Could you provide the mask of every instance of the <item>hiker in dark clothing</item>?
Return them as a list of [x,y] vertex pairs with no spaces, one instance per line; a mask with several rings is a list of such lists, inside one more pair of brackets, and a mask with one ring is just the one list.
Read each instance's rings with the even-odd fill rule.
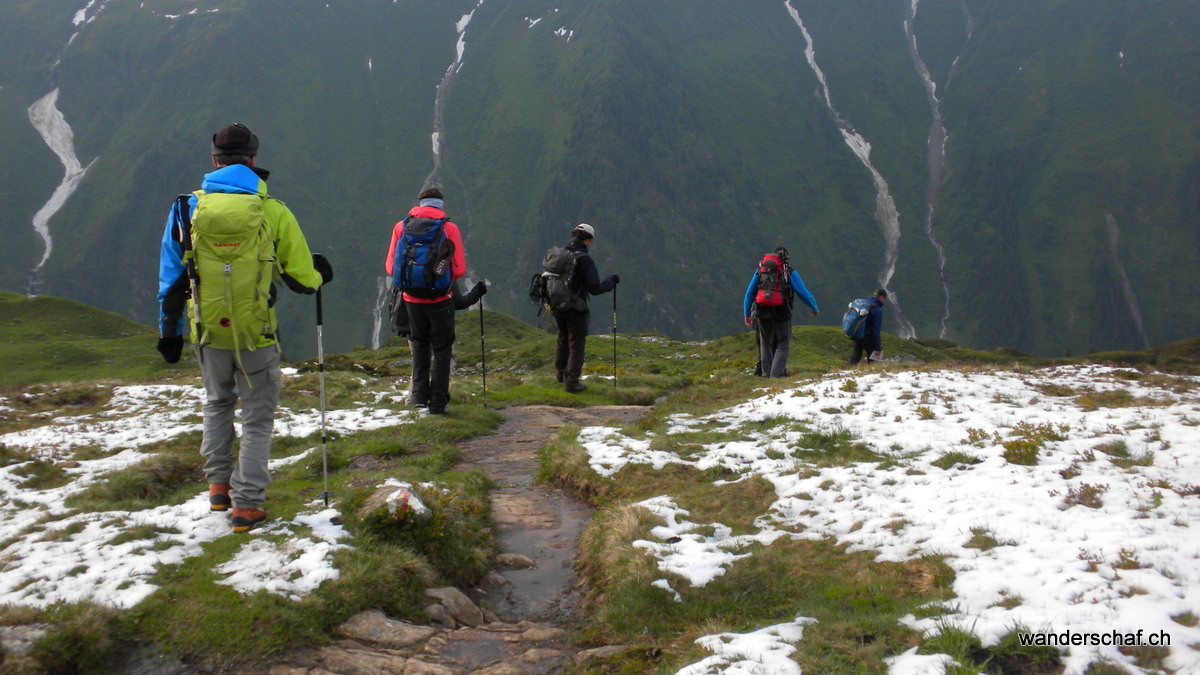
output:
[[[474,306],[487,292],[487,286],[485,282],[479,281],[468,291],[463,291],[461,279],[457,279],[451,287],[453,306],[455,310],[462,310]],[[410,340],[411,347],[411,331],[407,308],[402,296],[399,292],[395,292],[389,307],[389,315],[391,319],[393,331],[399,336]],[[393,303],[399,303],[398,307]]]
[[790,350],[792,303],[794,296],[798,296],[810,309],[813,316],[820,315],[817,302],[795,270],[790,268],[788,250],[782,246],[763,258],[751,279],[744,296],[743,307],[744,321],[747,326],[756,326],[760,363],[755,373],[767,377],[782,377],[786,375],[786,367]]
[[553,311],[557,329],[557,339],[555,364],[557,381],[562,382],[567,392],[576,393],[586,390],[586,385],[580,383],[590,316],[588,305],[588,295],[599,295],[614,290],[619,281],[619,276],[614,274],[601,282],[595,262],[588,256],[588,250],[595,237],[594,227],[586,223],[581,223],[572,230],[570,243],[565,246],[576,258],[571,284],[577,298],[575,308]]
[[888,295],[885,289],[880,288],[875,291],[870,299],[870,306],[865,324],[865,330],[862,337],[852,338],[854,345],[854,351],[846,365],[854,365],[859,363],[865,355],[868,363],[881,360],[883,356],[882,349],[882,342],[883,306]]

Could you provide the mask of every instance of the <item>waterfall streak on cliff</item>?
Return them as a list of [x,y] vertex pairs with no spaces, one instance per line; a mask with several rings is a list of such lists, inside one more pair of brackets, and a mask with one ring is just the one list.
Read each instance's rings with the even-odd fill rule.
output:
[[379,349],[382,345],[385,330],[390,331],[390,326],[385,326],[386,321],[391,318],[388,315],[388,301],[391,289],[391,278],[385,275],[377,277],[377,296],[373,312],[372,349]]
[[927,155],[928,177],[925,197],[927,206],[925,228],[927,236],[937,252],[939,279],[942,285],[945,300],[940,325],[939,338],[945,338],[951,305],[951,296],[946,276],[946,263],[945,250],[934,234],[933,225],[940,188],[945,172],[946,146],[947,134],[937,94],[937,86],[920,54],[914,27],[914,21],[920,0],[911,0],[905,13],[904,28],[911,56],[918,75],[923,83],[931,113],[931,120],[927,144]]
[[444,109],[446,97],[452,85],[454,77],[462,67],[466,46],[466,31],[475,12],[483,4],[484,0],[479,0],[475,7],[456,22],[455,58],[447,68],[436,89],[431,138],[433,162],[433,168],[425,181],[425,187],[437,186],[439,182],[438,176],[441,166],[443,142],[445,138],[444,123]]
[[1124,296],[1132,318],[1136,326],[1144,348],[1149,348],[1150,344],[1145,333],[1144,324],[1137,299],[1126,271],[1118,255],[1119,229],[1114,216],[1106,211],[1105,216],[1109,247],[1113,263],[1120,279]]
[[[821,85],[825,102],[844,140],[871,175],[876,193],[875,219],[882,231],[885,242],[884,266],[879,275],[880,285],[886,288],[894,275],[896,270],[901,231],[898,211],[886,180],[870,161],[870,143],[860,134],[856,132],[852,124],[839,113],[833,103],[828,83],[816,60],[814,43],[797,10],[792,7],[791,0],[785,0],[784,5],[803,35],[806,42],[805,53],[808,63]],[[897,294],[893,293],[890,299],[893,305],[899,329],[897,333],[903,338],[915,337],[914,329],[900,310]]]

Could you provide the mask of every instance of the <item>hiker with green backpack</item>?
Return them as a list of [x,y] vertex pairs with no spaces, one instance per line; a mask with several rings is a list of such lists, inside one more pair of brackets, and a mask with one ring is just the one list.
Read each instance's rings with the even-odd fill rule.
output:
[[[161,244],[159,277],[160,331],[157,348],[168,363],[178,363],[183,352],[183,333],[190,330],[192,344],[196,347],[206,393],[201,451],[209,487],[210,511],[230,511],[233,532],[246,532],[265,521],[266,489],[272,480],[267,467],[281,385],[280,356],[275,308],[276,281],[283,281],[294,293],[311,294],[333,279],[332,265],[321,255],[311,253],[294,215],[283,203],[268,196],[266,182],[269,172],[255,166],[259,138],[242,124],[222,127],[212,138],[212,163],[216,169],[204,177],[200,191],[178,197],[170,211]],[[240,396],[242,432],[238,454],[234,455],[236,405]]]
[[820,315],[817,302],[797,272],[790,267],[789,252],[781,245],[773,252],[763,256],[748,285],[743,302],[744,324],[756,328],[759,356],[760,375],[764,377],[782,377],[786,375],[786,367],[790,349],[792,306],[794,297],[798,296],[810,308],[812,316]]

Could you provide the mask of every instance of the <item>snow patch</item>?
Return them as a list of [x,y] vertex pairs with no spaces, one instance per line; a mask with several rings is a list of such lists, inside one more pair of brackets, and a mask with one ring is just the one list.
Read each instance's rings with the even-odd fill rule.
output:
[[[1200,541],[1189,532],[1200,513],[1194,477],[1200,474],[1200,377],[1165,377],[1161,380],[1131,370],[1101,366],[1069,366],[1022,372],[917,371],[894,373],[845,372],[806,382],[703,416],[676,415],[669,419],[669,434],[722,429],[743,440],[708,443],[684,457],[650,448],[650,439],[626,437],[612,427],[585,427],[578,437],[597,473],[610,476],[632,462],[661,468],[674,462],[702,469],[719,465],[737,477],[760,476],[774,485],[777,501],[754,521],[757,531],[736,535],[720,522],[699,526],[667,496],[640,503],[665,521],[654,533],[655,540],[635,543],[658,559],[660,569],[695,586],[711,582],[743,558],[747,543],[768,544],[781,536],[835,540],[851,551],[873,551],[879,561],[905,561],[927,555],[940,555],[955,572],[953,610],[937,618],[906,618],[906,624],[929,634],[949,625],[973,633],[988,647],[1019,625],[1033,631],[1111,632],[1164,631],[1172,638],[1166,666],[1182,672],[1200,670],[1200,654],[1187,646],[1200,643],[1200,628],[1181,625],[1170,617],[1196,612],[1200,602]],[[822,468],[804,460],[815,437],[837,437],[863,445],[882,459]],[[1131,664],[1115,647],[1071,646],[1062,659],[1068,673],[1080,673],[1098,659]],[[893,662],[895,672],[929,672],[940,660],[904,654]],[[1036,464],[1014,464],[1004,454],[1036,438]]]
[[676,675],[706,675],[722,673],[741,674],[801,675],[801,668],[790,656],[795,650],[794,644],[802,639],[804,627],[818,622],[815,618],[797,617],[791,622],[767,627],[748,633],[722,633],[704,636],[696,640],[697,644],[714,653],[714,655],[679,670]]

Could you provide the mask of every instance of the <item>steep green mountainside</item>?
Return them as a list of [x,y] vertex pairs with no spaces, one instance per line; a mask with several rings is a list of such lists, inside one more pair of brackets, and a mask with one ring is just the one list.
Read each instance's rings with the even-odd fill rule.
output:
[[[112,2],[103,7],[62,53],[62,63],[52,69],[53,49],[20,71],[30,84],[2,86],[4,127],[19,130],[23,138],[5,150],[47,170],[25,178],[10,163],[7,183],[24,187],[0,206],[1,227],[28,242],[31,217],[53,191],[62,169],[31,128],[24,109],[56,84],[60,90],[58,105],[74,133],[76,151],[84,167],[94,161],[83,182],[50,224],[55,246],[36,290],[116,310],[147,323],[155,322],[158,251],[168,207],[174,195],[199,188],[201,177],[209,170],[210,133],[227,122],[243,121],[261,137],[260,166],[272,171],[270,190],[297,214],[311,247],[339,263],[337,283],[327,291],[325,317],[331,341],[343,348],[368,343],[375,296],[374,268],[382,263],[392,222],[409,207],[429,168],[428,128],[436,82],[453,55],[454,23],[469,7],[469,3],[327,3]],[[71,33],[72,3],[26,2],[0,10],[6,30],[17,31],[20,23],[60,26],[59,51]],[[313,302],[288,294],[281,302],[281,331],[290,351],[313,353],[315,340]],[[23,291],[43,249],[39,242],[5,249],[3,287]]]
[[[463,228],[472,276],[491,281],[490,306],[515,316],[533,317],[524,293],[543,250],[584,220],[598,228],[594,254],[602,274],[620,273],[619,331],[658,330],[677,338],[706,338],[738,331],[742,295],[757,256],[782,243],[821,305],[823,317],[797,323],[833,324],[847,301],[886,283],[894,299],[888,331],[1054,355],[1101,349],[1138,349],[1187,337],[1200,325],[1200,300],[1185,291],[1200,271],[1200,61],[1200,12],[1181,3],[1092,2],[1085,17],[1064,3],[1002,3],[977,0],[792,0],[788,2],[500,0],[314,2],[126,1],[13,0],[0,7],[0,150],[9,158],[0,177],[11,189],[0,194],[0,288],[62,295],[153,323],[158,242],[171,196],[195,188],[207,168],[208,136],[223,123],[243,121],[262,138],[260,165],[273,171],[271,190],[296,212],[312,247],[333,259],[338,277],[326,292],[326,350],[342,351],[380,341],[375,322],[387,235],[427,179],[445,186],[448,212]],[[27,108],[54,89],[86,175],[50,222],[53,252],[35,275],[44,247],[30,224],[62,179],[63,167],[31,125]],[[281,302],[282,332],[290,354],[309,357],[316,347],[312,300],[288,295]],[[930,170],[933,109],[915,57],[930,75],[947,139],[943,170]],[[891,248],[878,214],[880,180],[897,213]],[[839,127],[870,145],[869,162],[854,153]],[[594,325],[608,323],[610,299],[596,297]],[[915,55],[905,31],[906,12],[914,7]],[[436,165],[430,139],[436,129],[441,156]]]

